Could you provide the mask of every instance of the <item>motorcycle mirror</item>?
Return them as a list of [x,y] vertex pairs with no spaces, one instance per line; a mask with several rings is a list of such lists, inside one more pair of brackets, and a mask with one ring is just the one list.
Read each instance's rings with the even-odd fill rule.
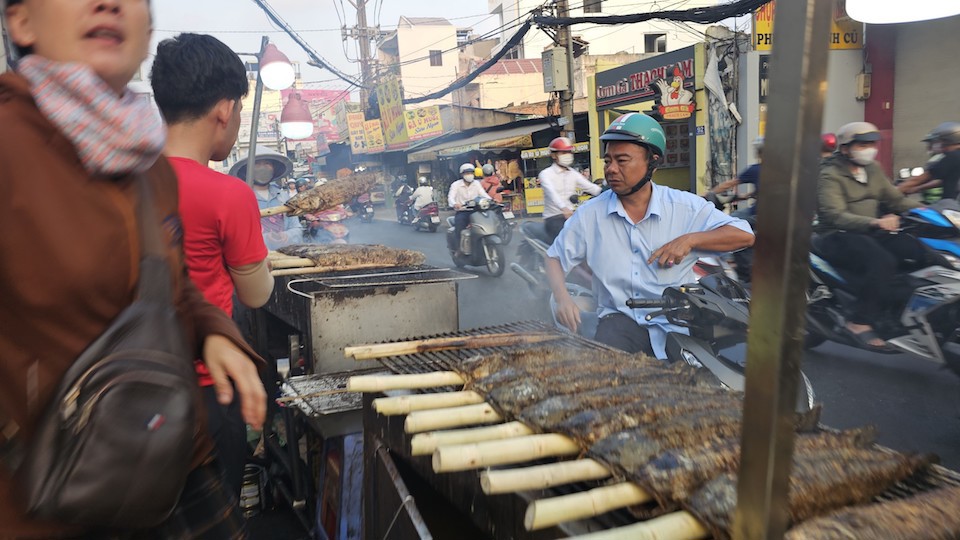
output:
[[576,194],[574,194],[570,196],[568,200],[573,204],[575,204],[579,203],[579,196]]

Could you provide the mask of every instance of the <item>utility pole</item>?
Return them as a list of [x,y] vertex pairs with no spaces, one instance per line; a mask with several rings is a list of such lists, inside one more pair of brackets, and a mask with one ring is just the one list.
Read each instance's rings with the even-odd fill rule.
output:
[[[574,69],[573,40],[569,26],[558,26],[557,31],[557,37],[558,45],[564,48],[566,60],[568,85],[568,90],[560,92],[561,117],[560,122],[562,128],[561,133],[575,142],[574,117],[573,106],[575,90]],[[557,17],[569,17],[568,0],[556,0]]]
[[[379,28],[375,27],[371,28],[367,26],[366,5],[368,0],[347,0],[357,11],[357,24],[348,30],[344,25],[342,29],[343,40],[354,39],[358,41],[359,60],[361,68],[361,84],[365,87],[369,87],[373,80],[373,64],[371,57],[370,40],[379,35]],[[367,107],[369,92],[366,88],[361,88],[360,93],[361,104],[364,109]]]

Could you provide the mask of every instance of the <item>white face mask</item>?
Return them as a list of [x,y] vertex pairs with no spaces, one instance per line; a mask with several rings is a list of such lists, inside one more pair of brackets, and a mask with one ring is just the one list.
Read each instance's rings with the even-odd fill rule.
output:
[[574,162],[574,156],[568,153],[564,153],[559,155],[557,160],[558,164],[564,167],[570,167]]
[[468,183],[472,182],[474,178],[473,174],[465,174],[461,177],[463,178],[464,182]]
[[850,160],[860,166],[867,166],[874,162],[878,153],[878,149],[874,147],[875,148],[867,148],[856,150],[851,149],[850,154]]

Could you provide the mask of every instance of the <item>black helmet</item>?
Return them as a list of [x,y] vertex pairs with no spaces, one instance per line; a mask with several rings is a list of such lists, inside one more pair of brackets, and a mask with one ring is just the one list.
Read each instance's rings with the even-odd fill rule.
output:
[[960,144],[960,122],[951,122],[940,123],[924,140],[929,141],[935,140],[949,145]]
[[307,178],[300,178],[296,180],[295,184],[298,189],[305,186],[309,188],[313,185],[311,179]]

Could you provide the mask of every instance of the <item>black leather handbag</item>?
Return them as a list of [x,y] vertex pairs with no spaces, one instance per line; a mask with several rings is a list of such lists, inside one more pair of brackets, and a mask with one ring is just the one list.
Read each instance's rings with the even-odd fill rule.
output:
[[172,300],[171,273],[163,252],[158,225],[146,180],[140,176],[139,227],[142,251],[137,297],[80,356],[66,372],[34,435],[18,447],[14,479],[31,516],[58,522],[108,529],[136,529],[158,525],[172,513],[183,489],[192,459],[199,391],[190,354]]

